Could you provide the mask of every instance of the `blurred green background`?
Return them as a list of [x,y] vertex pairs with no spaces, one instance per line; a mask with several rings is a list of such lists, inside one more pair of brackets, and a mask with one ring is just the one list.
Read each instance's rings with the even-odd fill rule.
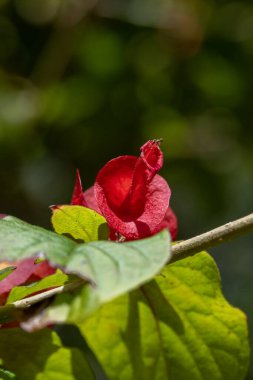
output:
[[[138,155],[139,147],[148,139],[162,137],[165,162],[162,174],[169,182],[173,193],[171,204],[179,218],[179,239],[187,238],[252,212],[253,194],[253,3],[249,1],[186,0],[0,0],[0,212],[14,215],[33,223],[50,228],[50,213],[48,205],[69,202],[72,192],[76,167],[80,169],[85,187],[92,185],[97,172],[109,159],[124,154]],[[221,271],[224,293],[232,304],[241,308],[247,313],[251,330],[253,331],[253,235],[211,250]],[[253,380],[253,365],[247,378]]]

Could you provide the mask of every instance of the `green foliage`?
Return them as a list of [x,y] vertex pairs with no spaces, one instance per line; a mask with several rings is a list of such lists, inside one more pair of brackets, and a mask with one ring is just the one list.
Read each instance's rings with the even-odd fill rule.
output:
[[0,379],[3,380],[14,380],[16,379],[16,375],[13,373],[11,373],[11,372],[0,367]]
[[213,259],[207,254],[203,252],[194,256],[176,262],[165,267],[161,274],[152,281],[127,295],[105,305],[80,326],[81,330],[89,345],[103,366],[110,380],[155,380],[159,379],[178,380],[199,380],[203,379],[222,380],[243,380],[247,371],[249,354],[246,319],[243,313],[229,305],[221,293],[219,273]]
[[[18,380],[47,380],[51,379],[60,380],[93,380],[95,379],[87,362],[84,355],[77,348],[64,348],[61,343],[56,333],[48,329],[46,329],[30,334],[15,328],[13,329],[0,329],[0,359],[3,366],[9,370],[15,372]],[[6,377],[8,380],[14,377]]]
[[[160,379],[177,380],[200,380],[210,378],[214,380],[243,380],[247,371],[249,352],[246,320],[243,313],[229,305],[221,293],[219,272],[211,257],[203,252],[191,257],[185,258],[165,266],[171,257],[169,236],[166,230],[150,238],[123,243],[117,243],[109,241],[95,241],[84,244],[79,244],[65,237],[28,224],[12,217],[8,217],[0,220],[0,258],[5,259],[9,255],[14,259],[42,254],[54,265],[62,265],[68,273],[77,274],[89,282],[72,293],[62,294],[40,314],[30,315],[25,312],[15,309],[13,302],[36,292],[75,281],[75,277],[68,276],[60,271],[28,286],[18,286],[11,291],[6,305],[0,307],[0,322],[4,323],[19,320],[25,320],[23,326],[32,330],[34,326],[42,328],[49,324],[66,322],[78,325],[89,346],[98,359],[110,380],[156,380]],[[95,379],[82,352],[77,350],[62,347],[55,333],[46,329],[30,335],[19,329],[0,329],[0,357],[3,368],[9,370],[3,374],[8,379],[8,371],[14,371],[18,378],[26,380],[32,379],[45,380],[54,374],[54,379],[63,378],[67,380],[83,378]],[[76,225],[68,227],[63,220],[65,234],[72,230],[74,237]],[[22,351],[13,361],[14,352]],[[37,360],[30,360],[32,350]],[[61,216],[57,227],[61,228]]]
[[88,208],[81,206],[74,206],[64,205],[53,208],[52,222],[55,232],[59,234],[67,234],[71,235],[74,239],[83,241],[87,243],[92,241],[103,240],[108,240],[109,233],[109,229],[106,222],[105,218],[101,215],[94,211]]

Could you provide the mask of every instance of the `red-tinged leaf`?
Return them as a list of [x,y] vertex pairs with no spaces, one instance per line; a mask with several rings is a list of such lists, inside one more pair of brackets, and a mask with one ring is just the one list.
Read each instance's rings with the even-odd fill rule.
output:
[[147,237],[153,234],[163,220],[168,207],[171,192],[167,183],[163,178],[156,174],[162,165],[163,157],[157,141],[153,140],[146,143],[141,149],[141,157],[129,156],[121,156],[110,161],[101,169],[97,176],[94,187],[95,196],[97,200],[99,208],[106,219],[111,229],[118,232],[128,239],[135,239]]
[[2,219],[6,217],[8,215],[1,213],[0,214],[0,219]]
[[12,288],[19,285],[26,284],[30,283],[55,272],[55,269],[51,268],[47,262],[36,263],[36,258],[28,258],[21,261],[15,263],[16,269],[8,276],[1,281],[0,282],[0,304],[3,304]]

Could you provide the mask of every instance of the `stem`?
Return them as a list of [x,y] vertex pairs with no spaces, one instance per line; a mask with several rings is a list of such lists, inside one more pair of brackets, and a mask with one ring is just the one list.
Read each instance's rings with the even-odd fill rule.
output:
[[177,260],[177,259],[192,255],[201,251],[218,245],[253,231],[253,212],[247,216],[239,219],[235,221],[227,223],[224,225],[202,234],[192,238],[185,241],[180,242],[172,246],[173,261]]

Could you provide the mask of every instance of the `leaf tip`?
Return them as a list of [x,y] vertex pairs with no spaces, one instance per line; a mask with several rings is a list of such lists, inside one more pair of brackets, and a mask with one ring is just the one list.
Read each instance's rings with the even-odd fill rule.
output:
[[55,205],[50,205],[49,207],[51,211],[53,211],[61,208],[59,207],[61,206]]

